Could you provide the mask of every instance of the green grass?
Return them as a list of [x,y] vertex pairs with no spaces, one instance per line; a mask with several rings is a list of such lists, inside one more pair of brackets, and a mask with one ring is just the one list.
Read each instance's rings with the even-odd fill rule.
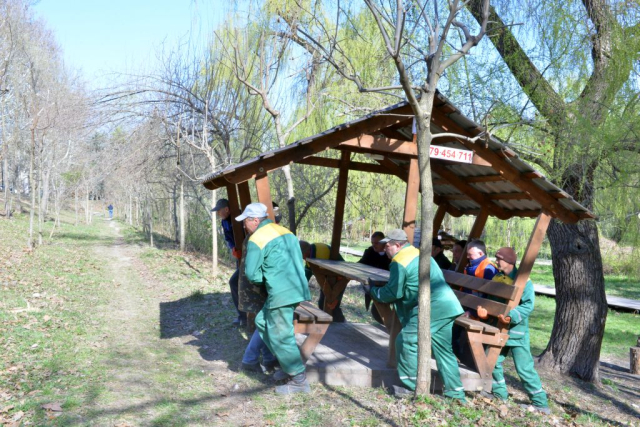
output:
[[[605,291],[608,295],[640,300],[640,279],[634,277],[623,275],[615,275],[605,275]],[[553,287],[555,287],[555,282],[551,265],[535,265],[531,274],[531,279],[533,283]]]

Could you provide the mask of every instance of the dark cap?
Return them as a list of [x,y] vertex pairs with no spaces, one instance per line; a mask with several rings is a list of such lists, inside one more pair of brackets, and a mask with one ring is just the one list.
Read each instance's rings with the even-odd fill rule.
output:
[[508,247],[504,247],[499,249],[496,253],[496,259],[503,260],[508,263],[514,265],[516,264],[517,258],[515,251],[512,248]]
[[229,207],[229,202],[228,200],[223,198],[218,200],[214,208],[210,210],[213,212],[216,212],[226,207]]
[[432,241],[432,246],[438,247],[441,248],[443,247],[442,242],[437,238],[433,238]]

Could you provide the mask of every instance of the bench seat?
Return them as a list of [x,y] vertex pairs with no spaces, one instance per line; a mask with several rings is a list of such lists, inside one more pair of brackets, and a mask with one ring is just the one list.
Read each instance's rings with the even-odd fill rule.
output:
[[306,301],[299,304],[294,313],[294,332],[297,334],[309,334],[300,347],[300,351],[304,362],[308,360],[326,332],[333,319],[332,316],[314,306]]

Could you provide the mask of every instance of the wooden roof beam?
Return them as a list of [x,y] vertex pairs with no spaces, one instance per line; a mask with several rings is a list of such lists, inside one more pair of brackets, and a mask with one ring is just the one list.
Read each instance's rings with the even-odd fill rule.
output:
[[488,195],[481,192],[450,171],[445,167],[432,163],[431,167],[440,176],[448,181],[462,193],[468,195],[471,199],[482,207],[486,207],[490,214],[501,219],[508,219],[510,216],[505,210],[493,202],[488,196]]
[[335,146],[342,142],[362,135],[378,132],[382,129],[399,123],[407,121],[407,117],[414,115],[409,104],[393,109],[384,111],[377,115],[368,117],[354,123],[345,124],[332,129],[275,151],[275,155],[266,155],[254,160],[250,160],[212,177],[203,183],[205,187],[211,190],[225,186],[229,183],[239,183],[250,180],[260,174],[266,173],[301,159],[318,153]]
[[342,142],[335,148],[340,149],[346,149],[350,151],[357,152],[389,154],[391,153],[395,155],[412,157],[416,159],[418,155],[417,144],[401,140],[389,138],[385,136],[377,135],[362,135]]
[[[497,170],[504,178],[523,191],[530,193],[533,199],[537,201],[554,216],[568,223],[576,223],[580,218],[578,215],[558,203],[556,199],[534,183],[527,177],[516,169],[500,155],[489,148],[481,142],[473,144],[463,139],[459,139],[458,142],[467,148],[476,152],[493,165],[493,168]],[[472,137],[477,136],[463,128],[445,114],[437,109],[434,108],[432,119],[434,123],[441,127],[445,126],[449,131]]]
[[[395,171],[392,171],[378,164],[372,164],[368,163],[351,161],[348,166],[349,170],[375,173],[396,175]],[[297,161],[294,163],[309,165],[336,168],[340,168],[340,160],[315,156],[311,156]]]

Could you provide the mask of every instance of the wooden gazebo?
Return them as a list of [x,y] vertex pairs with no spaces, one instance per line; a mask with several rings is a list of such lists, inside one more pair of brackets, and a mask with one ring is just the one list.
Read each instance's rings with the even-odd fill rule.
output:
[[[514,217],[538,217],[528,245],[522,257],[514,287],[498,290],[501,296],[507,297],[505,303],[496,305],[494,312],[507,313],[518,304],[552,217],[570,224],[585,219],[593,219],[594,215],[529,165],[518,158],[517,154],[464,115],[441,94],[436,95],[430,128],[434,134],[445,133],[450,136],[435,139],[431,152],[431,165],[435,203],[438,207],[433,224],[434,236],[439,229],[446,212],[453,216],[472,215],[477,216],[468,238],[480,238],[489,215],[505,220]],[[232,216],[240,214],[240,207],[251,203],[248,181],[255,179],[258,200],[270,209],[272,205],[268,173],[291,163],[340,169],[331,245],[331,259],[338,259],[349,170],[395,175],[406,182],[406,191],[403,227],[412,242],[418,208],[419,178],[417,144],[412,130],[413,114],[408,103],[402,102],[359,119],[335,127],[277,150],[270,151],[243,163],[230,166],[205,178],[202,183],[209,190],[226,187]],[[507,336],[505,330],[459,318],[456,323],[467,328],[478,374],[463,382],[466,389],[491,389],[491,372]],[[321,285],[326,295],[325,310],[331,315],[335,300],[348,281],[342,272],[330,280],[331,263],[315,263],[314,274],[322,276]],[[496,283],[448,272],[446,279],[450,283],[489,294],[498,288]],[[382,315],[390,335],[390,365],[394,365],[393,343],[399,328],[392,315]],[[463,305],[475,307],[477,297],[469,294],[456,293]],[[353,153],[369,153],[376,163],[368,163],[350,160]],[[234,221],[235,243],[240,246],[245,236],[240,224]],[[319,156],[324,150],[339,150],[339,159]],[[457,270],[461,272],[466,264],[461,262]]]
[[[473,215],[477,217],[469,237],[479,237],[490,214],[503,220],[513,217],[537,217],[543,212],[564,222],[574,223],[582,219],[594,218],[593,214],[525,162],[493,136],[482,137],[474,143],[469,140],[486,133],[482,127],[467,118],[441,94],[437,94],[434,103],[431,128],[434,134],[446,132],[460,135],[467,138],[448,137],[435,139],[433,146],[440,156],[432,151],[431,163],[433,175],[434,203],[438,205],[433,230],[438,231],[445,213],[458,217],[462,215]],[[233,216],[240,211],[240,207],[250,203],[249,181],[255,179],[258,200],[271,209],[271,197],[268,178],[268,173],[291,163],[328,167],[340,169],[332,239],[332,258],[336,257],[339,251],[349,170],[395,175],[407,183],[403,227],[411,240],[415,224],[419,186],[417,148],[412,130],[413,116],[409,103],[402,102],[359,119],[335,127],[282,148],[267,152],[245,162],[227,167],[206,177],[202,185],[211,190],[226,187]],[[351,153],[369,153],[377,164],[351,161]],[[317,156],[328,149],[340,150],[340,159]],[[244,239],[241,226],[238,222],[234,231],[237,245]],[[458,153],[458,159],[451,158],[452,153]],[[447,149],[465,150],[465,153]],[[461,156],[465,162],[459,162]]]

